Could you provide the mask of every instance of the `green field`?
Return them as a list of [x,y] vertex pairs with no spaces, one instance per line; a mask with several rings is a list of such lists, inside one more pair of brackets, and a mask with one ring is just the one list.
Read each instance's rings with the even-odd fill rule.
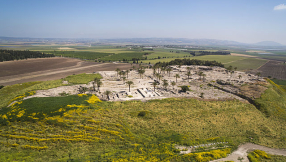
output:
[[[180,58],[185,58],[205,60],[221,62],[226,66],[230,66],[237,67],[238,70],[242,70],[255,69],[262,65],[267,61],[256,58],[251,58],[238,56],[224,55],[211,55],[197,56],[193,56],[187,52],[178,48],[155,48],[152,50],[147,50],[143,48],[139,47],[135,47],[113,46],[109,45],[101,46],[70,46],[50,45],[52,46],[46,45],[47,46],[40,45],[36,46],[10,45],[18,48],[11,48],[16,50],[25,49],[33,50],[48,53],[52,53],[58,56],[71,57],[78,58],[86,60],[111,61],[121,61],[126,60],[130,62],[133,58],[137,58],[144,63],[150,64],[148,63],[154,64],[158,62],[168,62],[175,59]],[[254,52],[236,51],[232,51],[235,52],[245,54],[259,56],[263,56]],[[212,49],[205,49],[186,49],[192,51],[219,51]],[[284,57],[284,52],[275,52],[275,57]],[[269,56],[263,55],[266,59]]]
[[237,67],[237,70],[255,69],[256,69],[263,65],[267,62],[267,60],[255,58],[246,58],[244,59],[235,61],[230,63],[226,63],[224,64],[226,67],[232,65],[230,66]]
[[[215,61],[220,62],[225,65],[225,67],[231,66],[235,67],[239,70],[256,69],[265,64],[268,61],[263,59],[244,57],[227,55],[223,56],[219,55],[207,55],[205,56],[201,56],[187,57],[187,59],[193,59]],[[141,62],[154,64],[158,62],[168,62],[173,60],[177,58],[167,58],[165,59],[146,60],[145,60]]]

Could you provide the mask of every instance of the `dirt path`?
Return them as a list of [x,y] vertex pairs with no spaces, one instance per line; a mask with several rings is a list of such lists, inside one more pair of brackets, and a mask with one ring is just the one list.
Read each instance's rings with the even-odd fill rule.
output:
[[286,156],[286,150],[280,149],[276,149],[270,148],[263,146],[250,143],[245,143],[247,144],[240,145],[237,150],[230,154],[228,157],[212,161],[210,162],[217,162],[228,161],[241,162],[237,159],[242,157],[243,158],[242,162],[249,162],[248,158],[247,157],[247,153],[248,151],[257,150],[261,150],[266,152],[267,153],[274,155],[279,155]]

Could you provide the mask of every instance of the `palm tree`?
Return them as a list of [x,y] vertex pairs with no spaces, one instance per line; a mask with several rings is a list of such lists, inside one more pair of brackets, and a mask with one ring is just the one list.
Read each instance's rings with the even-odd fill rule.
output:
[[152,67],[153,71],[153,76],[155,76],[156,72],[156,67],[154,66]]
[[129,88],[129,93],[130,91],[130,86],[135,83],[131,82],[133,81],[127,81],[126,83],[128,84]]
[[237,69],[237,67],[234,67],[234,71],[238,70]]
[[189,77],[191,74],[191,72],[189,70],[186,74],[188,77],[188,83],[189,81]]
[[128,73],[131,71],[127,70],[126,70],[127,77],[128,79]]
[[206,74],[202,74],[203,78],[203,81],[205,81]]
[[100,92],[99,86],[100,88],[103,83],[99,80],[98,80],[96,84],[97,84],[98,90]]
[[176,84],[177,83],[173,81],[172,83],[171,81],[171,84],[173,87],[174,90],[174,87]]
[[242,76],[241,75],[237,76],[239,77],[240,80]]
[[107,95],[107,99],[109,100],[109,96],[111,93],[112,92],[107,90],[103,93],[106,95]]
[[203,72],[201,71],[197,74],[200,76],[200,81],[202,76],[203,76]]
[[142,76],[145,72],[145,70],[141,69],[139,69],[138,72],[140,75],[140,79]]
[[158,77],[159,83],[162,77],[159,73],[158,76]]
[[161,68],[161,73],[162,71],[164,75],[165,73],[165,67],[161,67],[160,70]]
[[99,78],[95,78],[93,82],[93,91],[95,91],[95,84],[97,84],[98,80],[101,80]]
[[178,74],[175,75],[176,81],[177,84],[177,78],[180,78],[180,75]]
[[126,77],[122,77],[123,81],[123,85],[125,83]]
[[169,85],[167,80],[165,78],[163,81],[163,86],[167,91],[167,86]]
[[117,77],[118,75],[118,73],[121,71],[118,67],[115,71],[117,72]]
[[166,70],[169,75],[170,78],[170,73],[172,70],[169,66]]
[[154,91],[155,93],[155,89],[158,84],[157,82],[152,82],[152,84],[154,88]]

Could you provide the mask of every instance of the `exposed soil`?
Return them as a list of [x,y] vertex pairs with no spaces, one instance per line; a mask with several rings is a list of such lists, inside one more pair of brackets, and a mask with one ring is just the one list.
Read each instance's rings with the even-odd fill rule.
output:
[[258,84],[250,84],[243,86],[242,86],[239,88],[241,93],[242,94],[249,98],[253,98],[252,99],[256,98],[260,98],[261,94],[268,88],[264,86],[261,86],[264,84],[264,85],[267,84],[263,82],[261,83],[262,85]]
[[264,151],[269,154],[275,155],[279,155],[286,156],[286,150],[280,149],[276,149],[270,148],[263,146],[250,143],[245,143],[247,144],[240,145],[237,150],[230,154],[228,157],[212,161],[210,162],[216,162],[229,161],[240,162],[238,159],[239,158],[243,158],[243,160],[241,162],[249,162],[248,158],[247,157],[247,152],[249,152],[255,150],[260,150]]
[[261,73],[261,76],[266,77],[271,76],[273,78],[282,79],[286,80],[286,64],[282,63],[284,62],[278,61],[270,61],[268,62],[259,68],[258,71],[259,72]]
[[243,54],[231,53],[232,56],[236,56],[249,57],[258,57],[256,56],[255,56]]
[[63,58],[57,57],[55,58],[46,58],[32,59],[17,61],[9,61],[0,63],[0,85],[5,85],[3,86],[33,81],[42,81],[53,80],[63,78],[69,75],[75,74],[86,73],[90,73],[100,71],[112,71],[119,67],[122,70],[130,69],[132,65],[121,63],[97,63],[93,62],[83,61],[77,59]]

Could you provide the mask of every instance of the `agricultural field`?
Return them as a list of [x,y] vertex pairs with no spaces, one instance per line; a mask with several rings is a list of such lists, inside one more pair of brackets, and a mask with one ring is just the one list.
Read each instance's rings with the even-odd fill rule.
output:
[[237,70],[244,70],[253,69],[257,69],[263,65],[268,61],[264,59],[254,58],[245,58],[240,60],[239,60],[228,63],[223,64],[227,67],[231,65],[231,66],[236,67],[237,67]]
[[[204,56],[199,56],[187,57],[187,59],[191,59],[206,60],[212,61],[214,60],[218,62],[220,62],[225,65],[225,67],[231,66],[236,67],[237,67],[238,70],[242,70],[256,69],[263,65],[268,61],[266,60],[257,58],[253,58],[238,56],[224,55],[226,56],[216,55],[206,55]],[[173,60],[176,58],[168,58],[164,59],[146,60],[144,60],[141,62],[148,63],[150,62],[152,64],[159,62],[168,62]]]
[[286,61],[286,51],[284,50],[278,50],[272,49],[274,50],[252,50],[244,51],[246,50],[236,51],[237,50],[232,51],[233,53],[244,54],[257,57],[265,59],[281,61]]
[[64,57],[77,58],[85,60],[86,59],[90,60],[94,60],[102,58],[110,55],[114,55],[114,53],[106,53],[94,52],[90,52],[74,51],[41,51],[45,53],[54,54],[56,56]]
[[[33,95],[37,89],[44,89],[59,86],[61,82],[52,82],[37,82],[12,85],[0,89],[0,94],[7,96],[13,96],[8,100],[2,101],[2,107],[0,120],[1,126],[0,132],[1,152],[0,161],[129,161],[207,161],[224,157],[233,150],[241,143],[249,142],[276,148],[286,148],[285,133],[286,116],[281,113],[274,113],[278,111],[286,111],[284,105],[286,94],[278,86],[271,82],[268,89],[257,102],[270,109],[271,104],[273,108],[268,116],[251,104],[241,102],[237,100],[215,101],[210,101],[182,98],[172,98],[160,100],[152,100],[148,102],[135,101],[117,102],[100,101],[95,95],[87,94],[82,94],[58,97],[33,98],[21,101],[22,97]],[[194,146],[211,143],[222,143],[212,150],[205,146],[200,147],[197,151],[189,154],[180,154],[175,145]],[[71,76],[68,80],[77,79],[79,76]],[[20,89],[16,92],[12,89]],[[9,103],[13,104],[6,108]],[[88,76],[81,76],[87,79]],[[282,108],[281,110],[275,108]]]
[[277,61],[270,61],[265,64],[265,65],[262,66],[257,70],[261,71],[261,75],[265,77],[270,77],[278,79],[286,80],[286,72],[285,74],[286,69],[286,65],[284,63]]
[[[65,58],[55,57],[57,58],[32,59],[16,61],[12,61],[4,62],[0,63],[0,85],[12,85],[18,83],[23,83],[33,81],[43,81],[59,79],[64,78],[69,75],[75,74],[88,73],[92,73],[98,71],[102,71],[115,70],[116,68],[127,69],[132,68],[130,64],[118,63],[117,64],[111,63],[97,63],[88,61],[84,61],[77,59]],[[133,66],[138,66],[137,64]]]

